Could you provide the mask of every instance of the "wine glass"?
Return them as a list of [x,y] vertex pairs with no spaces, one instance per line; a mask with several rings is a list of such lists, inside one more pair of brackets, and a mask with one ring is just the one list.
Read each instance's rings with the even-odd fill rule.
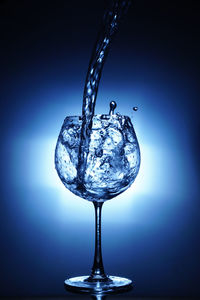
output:
[[101,246],[101,211],[103,203],[125,191],[133,182],[138,174],[140,163],[140,151],[136,135],[133,126],[129,117],[117,114],[103,115],[97,115],[93,116],[92,125],[90,136],[89,151],[87,155],[87,159],[82,186],[85,188],[80,188],[80,184],[78,178],[79,156],[81,136],[82,120],[82,116],[68,116],[65,119],[58,138],[55,154],[55,166],[59,176],[64,185],[72,192],[80,197],[93,202],[95,210],[95,249],[94,260],[92,270],[90,275],[76,277],[65,280],[65,287],[69,290],[79,292],[102,293],[102,294],[119,291],[125,291],[131,288],[132,282],[130,279],[106,275],[103,265]]

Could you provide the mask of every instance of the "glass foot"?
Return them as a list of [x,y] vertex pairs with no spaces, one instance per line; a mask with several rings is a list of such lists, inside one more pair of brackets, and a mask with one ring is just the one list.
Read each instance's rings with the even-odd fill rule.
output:
[[83,293],[102,293],[102,294],[122,292],[130,290],[132,287],[132,281],[129,279],[120,277],[112,276],[108,276],[108,280],[106,281],[89,281],[89,276],[79,276],[81,277],[76,277],[65,280],[64,285],[65,283],[65,288],[69,291]]

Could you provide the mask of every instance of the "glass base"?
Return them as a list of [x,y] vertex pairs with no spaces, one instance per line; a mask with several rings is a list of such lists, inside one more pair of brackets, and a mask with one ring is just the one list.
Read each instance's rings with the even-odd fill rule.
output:
[[81,293],[91,293],[98,294],[96,293],[102,294],[113,293],[124,292],[130,290],[132,287],[132,281],[129,279],[120,277],[112,276],[108,276],[108,280],[104,281],[97,281],[99,280],[94,281],[88,280],[90,276],[79,276],[81,277],[76,277],[65,280],[64,285],[65,283],[65,288],[69,291]]

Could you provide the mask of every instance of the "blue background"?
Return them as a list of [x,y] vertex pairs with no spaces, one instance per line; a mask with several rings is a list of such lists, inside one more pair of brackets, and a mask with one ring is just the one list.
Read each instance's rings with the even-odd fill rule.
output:
[[[141,169],[132,187],[115,199],[105,203],[103,210],[103,252],[105,268],[108,274],[126,276],[135,280],[134,296],[200,296],[199,287],[200,252],[199,231],[199,162],[199,100],[200,6],[199,1],[181,1],[135,0],[113,44],[103,71],[95,113],[108,113],[110,100],[115,100],[118,106],[116,111],[131,116],[141,149]],[[103,1],[32,1],[20,1],[6,0],[0,2],[1,44],[0,54],[1,74],[1,160],[0,239],[1,274],[0,295],[64,295],[63,281],[68,277],[88,274],[92,265],[94,236],[94,214],[92,204],[75,196],[64,188],[54,169],[54,152],[57,136],[66,115],[80,115],[84,82],[92,48],[99,29],[105,5]],[[133,112],[132,106],[139,106],[138,112]]]

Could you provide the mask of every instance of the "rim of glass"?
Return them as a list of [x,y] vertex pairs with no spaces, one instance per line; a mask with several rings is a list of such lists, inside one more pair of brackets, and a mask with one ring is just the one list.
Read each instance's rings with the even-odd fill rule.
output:
[[[113,118],[117,119],[122,118],[130,118],[129,116],[116,114],[111,114],[113,115],[107,114],[96,114],[98,115],[94,115],[93,118],[98,118],[102,120],[106,119],[107,120]],[[76,119],[81,120],[82,120],[83,117],[80,115],[74,115],[72,116],[67,116],[66,115],[65,120],[69,119],[78,120]]]

